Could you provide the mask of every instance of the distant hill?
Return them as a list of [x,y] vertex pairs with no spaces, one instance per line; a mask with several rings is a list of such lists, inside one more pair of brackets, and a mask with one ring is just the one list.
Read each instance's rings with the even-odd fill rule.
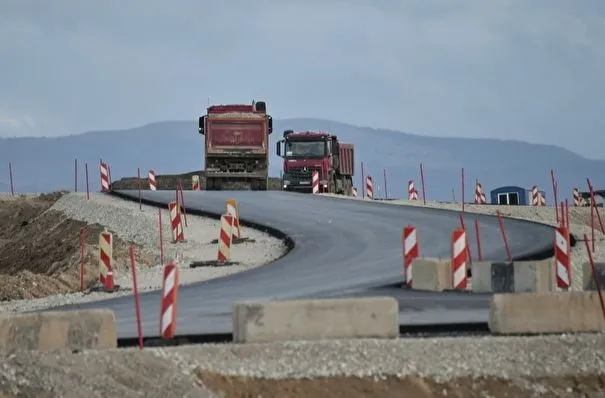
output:
[[[460,167],[465,167],[466,181],[466,198],[471,199],[475,177],[481,181],[486,192],[498,186],[515,185],[526,187],[537,184],[545,191],[548,201],[551,196],[550,169],[554,167],[559,183],[559,190],[564,197],[570,197],[572,187],[577,186],[582,190],[586,189],[586,177],[591,177],[595,186],[605,188],[605,161],[587,159],[560,147],[505,140],[443,138],[422,136],[396,131],[355,126],[328,120],[303,118],[274,120],[274,132],[271,136],[271,157],[270,174],[278,177],[283,163],[275,154],[275,142],[282,138],[282,131],[289,128],[296,130],[327,130],[341,137],[341,141],[355,143],[356,153],[355,185],[360,187],[360,162],[364,161],[366,174],[371,174],[384,196],[383,169],[386,169],[389,197],[406,196],[407,180],[414,179],[420,191],[419,163],[423,161],[428,199],[452,200],[452,189],[460,200]],[[63,189],[73,190],[74,157],[79,161],[79,190],[84,191],[84,161],[89,163],[90,183],[92,191],[99,190],[99,157],[110,163],[113,180],[135,175],[139,166],[143,177],[149,168],[154,168],[158,174],[175,174],[203,168],[203,137],[197,133],[197,120],[159,122],[132,129],[93,132],[55,138],[22,138],[0,139],[0,158],[13,164],[15,191],[49,191]],[[7,192],[8,171],[0,175],[0,190]]]

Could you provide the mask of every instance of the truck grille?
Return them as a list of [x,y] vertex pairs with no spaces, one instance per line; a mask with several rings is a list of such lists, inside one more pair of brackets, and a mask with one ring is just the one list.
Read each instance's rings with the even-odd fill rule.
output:
[[294,180],[304,180],[311,181],[312,175],[312,170],[318,170],[321,180],[321,167],[306,167],[306,172],[304,167],[291,167],[288,171],[288,175]]

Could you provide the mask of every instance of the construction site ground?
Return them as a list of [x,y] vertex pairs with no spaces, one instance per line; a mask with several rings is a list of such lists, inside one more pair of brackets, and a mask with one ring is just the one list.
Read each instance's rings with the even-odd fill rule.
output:
[[463,337],[381,340],[368,339],[297,342],[279,342],[264,344],[227,344],[165,348],[125,349],[78,352],[22,352],[0,357],[0,397],[138,397],[186,397],[345,398],[424,398],[441,397],[476,398],[547,397],[603,397],[605,393],[605,361],[602,348],[605,336],[601,334],[518,337]]
[[[574,336],[454,338],[420,340],[303,342],[290,344],[244,345],[229,344],[193,347],[126,349],[75,353],[58,351],[47,353],[31,351],[0,355],[0,398],[27,397],[105,397],[109,396],[184,397],[404,397],[605,397],[605,359],[603,334]],[[56,211],[49,210],[62,193],[0,197],[0,301],[36,298],[79,290],[80,230],[85,223],[71,219]],[[98,283],[97,266],[98,234],[104,227],[98,224],[88,224],[85,281],[88,288]],[[127,249],[131,244],[114,235],[114,256],[127,265]],[[570,212],[572,223],[587,225],[586,215],[580,209]],[[154,264],[154,257],[138,247],[139,265]],[[600,238],[596,252],[601,252]],[[480,374],[487,370],[492,375]]]
[[[62,213],[49,209],[64,193],[57,192],[48,194],[34,195],[4,196],[0,197],[0,301],[38,298],[58,294],[74,292],[80,290],[80,232],[85,223],[67,218]],[[98,284],[98,234],[104,229],[100,224],[87,225],[85,259],[85,290]],[[129,244],[114,236],[114,258],[128,259]],[[152,263],[152,259],[143,252],[138,253],[139,264]]]

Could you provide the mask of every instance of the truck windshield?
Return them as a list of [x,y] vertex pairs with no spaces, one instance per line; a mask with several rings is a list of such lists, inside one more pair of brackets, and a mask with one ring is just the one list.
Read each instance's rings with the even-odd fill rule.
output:
[[321,157],[325,156],[325,141],[287,141],[285,151],[286,157]]

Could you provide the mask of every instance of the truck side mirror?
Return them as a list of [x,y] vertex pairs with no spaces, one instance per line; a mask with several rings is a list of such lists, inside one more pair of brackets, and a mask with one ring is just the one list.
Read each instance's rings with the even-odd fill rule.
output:
[[202,135],[206,134],[205,133],[204,127],[205,121],[205,117],[203,116],[198,118],[198,133]]
[[268,134],[271,134],[273,130],[273,120],[271,116],[268,116]]
[[282,156],[281,149],[282,143],[285,141],[281,140],[276,142],[276,152],[277,156],[283,157]]

